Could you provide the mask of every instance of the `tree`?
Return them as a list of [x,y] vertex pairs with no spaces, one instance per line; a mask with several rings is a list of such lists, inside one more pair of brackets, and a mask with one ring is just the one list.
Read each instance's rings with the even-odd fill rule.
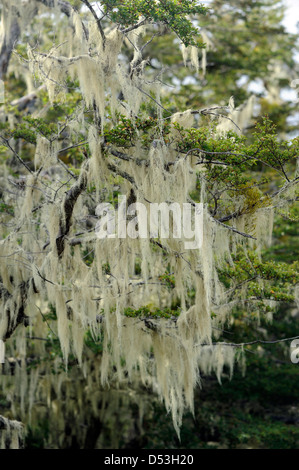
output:
[[[258,124],[248,142],[232,117],[235,102],[199,109],[174,109],[163,81],[163,68],[155,72],[146,55],[148,48],[166,34],[182,45],[185,62],[190,57],[193,68],[199,70],[198,48],[203,47],[202,37],[187,15],[196,16],[199,25],[210,17],[205,8],[192,1],[105,1],[100,5],[85,0],[74,2],[44,0],[20,4],[2,2],[4,28],[1,69],[6,74],[15,40],[25,33],[25,45],[18,43],[12,63],[13,81],[25,95],[4,105],[1,137],[3,165],[1,185],[3,199],[1,217],[1,337],[20,359],[5,366],[22,376],[21,368],[31,367],[31,407],[39,375],[45,374],[45,393],[50,395],[53,384],[52,369],[57,375],[61,366],[57,335],[65,366],[77,361],[86,373],[96,370],[95,385],[135,383],[154,389],[172,415],[178,434],[184,409],[193,409],[193,391],[202,373],[215,371],[219,380],[225,366],[232,372],[236,354],[241,356],[243,344],[228,343],[220,339],[223,328],[238,312],[270,316],[279,301],[294,302],[298,280],[298,263],[263,261],[260,250],[270,242],[274,209],[284,213],[296,202],[298,138],[288,142],[280,140],[270,119],[266,117]],[[190,248],[190,236],[162,238],[161,229],[142,239],[142,207],[150,214],[153,203],[178,204],[177,214],[187,205],[190,211],[203,203],[203,246]],[[126,227],[132,237],[101,238],[98,233],[106,227],[98,219],[108,207]],[[26,357],[26,326],[30,328],[29,337],[46,339],[34,347],[33,366],[38,355],[46,357],[41,369],[34,369]],[[87,342],[97,354],[96,366],[84,348]],[[131,212],[124,211],[119,195],[126,195]],[[176,220],[174,211],[168,218],[174,233]],[[36,18],[36,11],[55,14],[53,21],[49,14]],[[32,90],[32,75],[39,89]],[[26,37],[27,22],[30,26],[30,38]],[[24,377],[20,382],[24,400]],[[59,24],[59,28],[51,33],[53,24]]]
[[[250,97],[249,105],[254,106],[254,114],[257,119],[267,113],[278,127],[278,131],[288,133],[296,128],[290,121],[290,117],[296,112],[296,102],[281,99],[281,89],[290,90],[292,79],[296,79],[298,72],[298,65],[293,57],[298,43],[297,35],[288,33],[281,23],[284,13],[284,7],[280,1],[274,0],[257,2],[253,1],[237,2],[231,0],[227,2],[209,1],[209,14],[201,18],[199,24],[201,37],[206,44],[206,48],[199,50],[199,71],[183,66],[180,50],[174,51],[172,35],[166,33],[156,44],[152,43],[152,50],[146,54],[156,57],[149,62],[155,70],[163,70],[164,76],[176,85],[168,104],[169,109],[200,108],[214,104],[226,106],[229,97],[233,95],[237,106],[243,107]],[[252,120],[244,126],[254,127]],[[190,57],[186,57],[187,64],[191,64]],[[233,119],[237,119],[236,112]]]

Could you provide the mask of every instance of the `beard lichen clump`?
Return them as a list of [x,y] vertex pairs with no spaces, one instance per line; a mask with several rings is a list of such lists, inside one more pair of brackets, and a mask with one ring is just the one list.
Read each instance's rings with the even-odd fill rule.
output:
[[10,450],[18,449],[22,446],[24,435],[24,431],[22,423],[14,420],[10,420],[0,415],[0,449],[12,449]]

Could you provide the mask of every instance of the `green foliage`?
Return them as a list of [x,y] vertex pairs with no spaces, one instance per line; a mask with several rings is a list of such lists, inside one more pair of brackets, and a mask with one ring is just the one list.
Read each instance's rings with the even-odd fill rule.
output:
[[195,0],[162,0],[158,2],[145,0],[126,0],[121,2],[118,0],[106,0],[102,2],[104,6],[104,12],[107,13],[113,22],[123,27],[129,27],[134,28],[140,21],[141,16],[143,21],[149,23],[156,23],[165,25],[177,34],[177,35],[186,46],[193,45],[201,48],[204,44],[198,39],[198,30],[193,26],[191,21],[185,17],[188,15],[203,15],[208,11],[205,7],[201,5]]
[[122,115],[118,115],[118,121],[113,126],[107,125],[104,134],[105,142],[113,144],[119,147],[130,148],[134,146],[137,141],[142,143],[143,147],[146,148],[152,143],[153,139],[161,137],[161,132],[167,142],[167,136],[170,131],[170,124],[168,120],[163,123],[163,128],[158,127],[158,122],[157,118],[149,117],[143,118],[143,116],[137,117],[134,121]]
[[179,309],[174,310],[168,307],[164,308],[158,308],[150,306],[144,306],[138,309],[126,308],[124,311],[124,315],[128,317],[138,318],[138,317],[142,319],[145,318],[153,318],[151,319],[160,318],[165,318],[169,319],[171,318],[178,317],[180,313]]
[[90,349],[95,355],[101,354],[103,347],[103,337],[100,335],[96,336],[96,337],[92,334],[90,330],[88,330],[85,336],[84,342],[86,347]]

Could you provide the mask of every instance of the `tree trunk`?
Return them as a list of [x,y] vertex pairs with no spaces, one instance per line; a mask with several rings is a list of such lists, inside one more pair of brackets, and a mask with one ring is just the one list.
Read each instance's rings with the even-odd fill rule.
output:
[[17,19],[13,19],[13,20],[8,31],[5,30],[5,26],[2,18],[1,26],[2,32],[0,42],[0,79],[4,80],[3,79],[7,71],[12,51],[20,35],[20,28]]

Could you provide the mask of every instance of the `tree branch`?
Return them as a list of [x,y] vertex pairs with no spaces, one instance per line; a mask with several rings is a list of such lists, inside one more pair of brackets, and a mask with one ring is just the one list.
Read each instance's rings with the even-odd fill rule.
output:
[[[211,345],[225,346],[236,347],[240,347],[257,344],[275,344],[283,342],[291,341],[295,339],[299,339],[299,336],[294,336],[294,337],[279,339],[281,340],[274,340],[270,341],[264,340],[255,340],[250,342],[240,343],[221,343],[223,342],[216,343],[212,343]],[[210,344],[196,344],[197,347],[202,346],[210,346]]]
[[103,46],[105,46],[105,43],[106,39],[104,31],[102,27],[101,22],[92,6],[89,2],[88,0],[81,0],[81,2],[85,4],[92,14],[96,20],[97,26],[101,35],[103,43]]
[[63,218],[60,222],[60,227],[59,234],[56,239],[56,244],[58,256],[60,258],[64,250],[65,244],[65,238],[68,234],[70,230],[71,226],[71,221],[72,215],[74,208],[76,202],[81,193],[86,189],[87,185],[87,176],[85,172],[82,172],[78,181],[66,194],[63,204]]
[[[18,287],[14,287],[14,295],[9,292],[1,282],[0,285],[0,298],[3,302],[3,306],[2,315],[6,315],[7,321],[7,326],[6,331],[3,337],[3,341],[4,340],[8,339],[13,333],[18,326],[21,322],[25,327],[29,326],[29,318],[25,314],[25,308],[27,300],[28,292],[31,286],[33,286],[33,289],[36,293],[36,290],[33,278],[31,278],[27,281],[23,281]],[[13,314],[12,309],[17,310],[16,316]]]
[[[70,18],[73,8],[70,3],[69,3],[65,0],[58,0],[57,4],[61,11],[63,13]],[[54,8],[55,4],[55,1],[53,0],[36,0],[40,3],[41,3],[46,6],[52,8]]]

